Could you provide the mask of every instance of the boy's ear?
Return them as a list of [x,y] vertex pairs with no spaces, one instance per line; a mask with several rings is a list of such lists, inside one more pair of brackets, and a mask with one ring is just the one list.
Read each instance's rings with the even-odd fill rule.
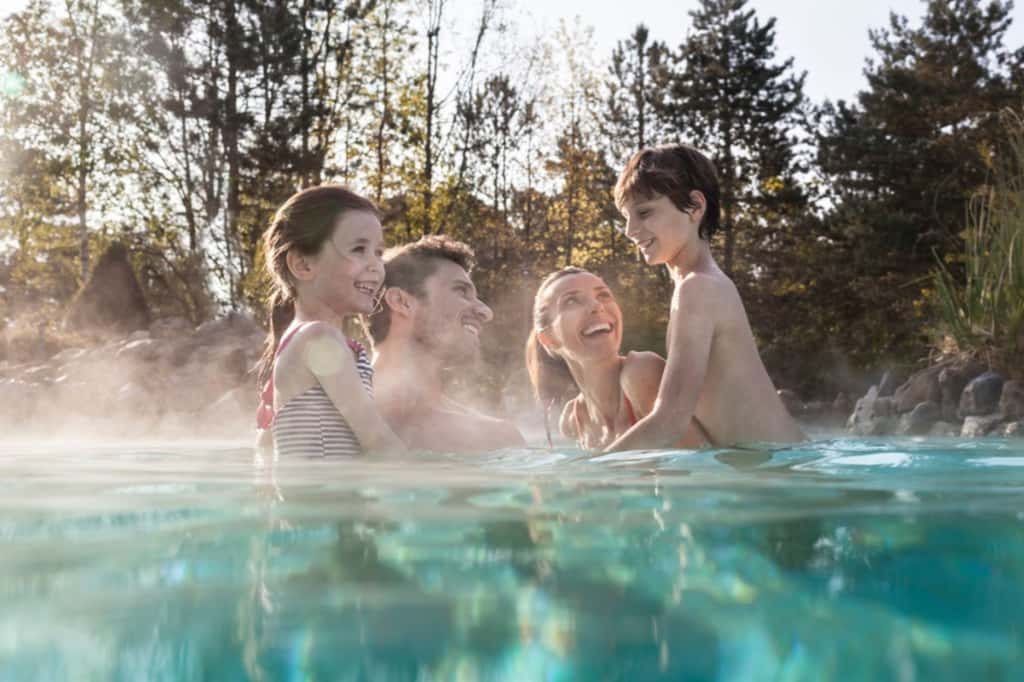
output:
[[697,189],[690,192],[689,198],[691,203],[696,206],[692,210],[694,218],[699,221],[703,217],[706,206],[706,199],[703,193]]
[[392,286],[387,288],[384,293],[383,298],[384,303],[390,308],[393,313],[405,316],[410,316],[412,312],[413,306],[412,296],[405,291],[397,287]]
[[288,269],[295,278],[299,280],[310,280],[315,274],[311,258],[303,254],[297,248],[291,248],[286,255],[286,261]]

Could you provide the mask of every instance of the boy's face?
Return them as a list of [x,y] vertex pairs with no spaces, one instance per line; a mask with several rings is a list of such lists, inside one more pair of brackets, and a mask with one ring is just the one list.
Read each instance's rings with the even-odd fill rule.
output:
[[700,193],[694,192],[700,199],[698,208],[685,211],[680,211],[667,196],[656,194],[649,198],[640,196],[627,199],[621,209],[626,220],[625,233],[637,247],[649,265],[658,265],[670,262],[684,249],[689,248],[699,239],[699,227],[703,212],[703,198]]

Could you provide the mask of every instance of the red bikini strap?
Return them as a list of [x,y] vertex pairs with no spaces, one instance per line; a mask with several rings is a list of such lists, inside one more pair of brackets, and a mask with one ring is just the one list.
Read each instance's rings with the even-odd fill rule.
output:
[[625,393],[623,391],[623,398],[627,412],[630,426],[636,424],[637,420],[631,403]]
[[[271,427],[275,416],[273,406],[274,374],[274,368],[272,367],[271,375],[269,379],[265,384],[261,393],[261,398],[256,415],[257,427],[260,429],[266,429]],[[302,323],[293,327],[282,338],[274,354],[274,361],[287,344],[306,323]]]

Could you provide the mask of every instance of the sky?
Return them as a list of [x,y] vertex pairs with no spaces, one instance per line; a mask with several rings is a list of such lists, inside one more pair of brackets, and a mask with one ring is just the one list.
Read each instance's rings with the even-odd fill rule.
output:
[[[866,85],[862,72],[865,60],[872,52],[868,36],[869,29],[887,26],[890,10],[911,18],[911,25],[919,25],[925,4],[922,0],[748,0],[762,20],[776,17],[776,40],[779,58],[793,57],[796,70],[808,72],[805,91],[812,101],[851,99]],[[618,41],[627,38],[638,23],[646,23],[654,38],[675,47],[686,34],[690,10],[698,5],[697,0],[501,0],[523,40],[555,29],[560,19],[579,16],[584,24],[593,27],[596,56],[604,60]],[[1005,44],[1013,48],[1024,46],[1024,0],[1018,0]],[[477,15],[481,0],[449,0],[450,13],[471,16]],[[0,0],[0,18],[23,6],[27,0]]]
[[[868,30],[887,26],[892,11],[910,18],[911,26],[919,26],[926,4],[921,0],[749,0],[748,4],[762,21],[775,16],[777,55],[780,59],[794,57],[794,67],[799,71],[807,71],[805,93],[814,101],[851,99],[867,85],[862,73],[865,59],[872,54]],[[650,30],[652,39],[662,40],[675,48],[685,36],[689,23],[689,12],[698,5],[697,0],[505,0],[520,14],[528,15],[525,24],[539,31],[556,27],[560,17],[570,18],[577,15],[594,28],[594,40],[598,54],[602,57],[609,54],[619,40],[626,39],[638,23],[645,23]],[[1024,46],[1024,0],[1017,0],[1012,23],[1003,43],[1014,48]],[[479,0],[452,0],[459,6],[475,7]]]

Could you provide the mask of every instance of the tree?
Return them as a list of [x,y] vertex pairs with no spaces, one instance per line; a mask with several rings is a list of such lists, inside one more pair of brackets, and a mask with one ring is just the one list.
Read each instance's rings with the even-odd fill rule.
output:
[[602,119],[602,134],[607,142],[610,154],[610,163],[622,166],[633,152],[659,142],[662,135],[662,128],[657,113],[664,97],[662,92],[666,78],[668,51],[664,43],[649,40],[649,28],[639,23],[628,40],[618,42],[612,53],[608,77],[605,82],[606,96],[606,111]]
[[853,318],[862,320],[872,338],[884,338],[886,347],[878,350],[902,356],[924,351],[928,342],[924,334],[928,292],[927,277],[935,252],[941,259],[962,252],[960,236],[971,196],[986,183],[993,159],[1005,153],[996,113],[1005,106],[1019,102],[1022,90],[1012,75],[1020,69],[1024,52],[1011,53],[1002,46],[1012,7],[1011,2],[971,0],[930,0],[921,26],[912,26],[906,18],[892,13],[888,27],[869,33],[876,55],[865,67],[868,86],[852,105],[842,101],[824,106],[818,138],[818,161],[830,190],[832,235],[851,265],[849,275]]
[[725,241],[724,265],[727,272],[733,274],[736,248],[736,221],[742,219],[747,227],[754,230],[756,209],[765,203],[776,203],[783,196],[799,204],[803,201],[794,178],[799,169],[795,152],[796,140],[792,130],[800,125],[804,104],[803,85],[806,75],[793,73],[793,59],[775,62],[775,18],[762,24],[753,9],[746,9],[746,0],[701,0],[699,8],[691,12],[694,30],[674,55],[674,70],[669,76],[669,94],[661,110],[678,139],[690,142],[711,156],[717,167],[721,189],[722,230]]

